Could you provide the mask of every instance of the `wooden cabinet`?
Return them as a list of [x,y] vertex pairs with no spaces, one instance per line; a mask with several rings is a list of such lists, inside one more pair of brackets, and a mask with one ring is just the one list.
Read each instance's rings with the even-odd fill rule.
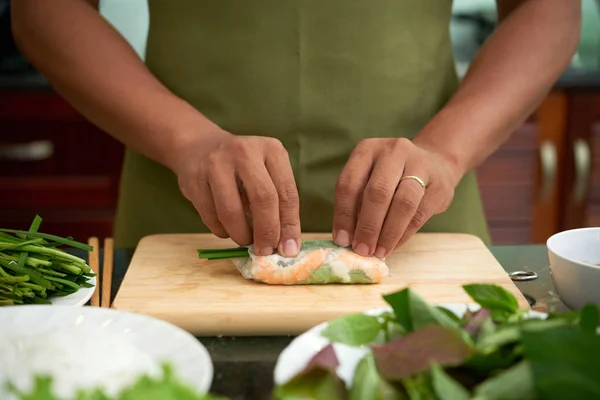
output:
[[64,236],[72,236],[85,242],[90,235],[102,237],[111,236],[118,191],[118,183],[124,147],[118,142],[81,117],[70,105],[53,92],[49,91],[26,91],[0,92],[0,226],[17,229],[26,229],[37,212],[44,218],[42,230]]
[[570,117],[566,132],[567,143],[566,154],[566,172],[567,178],[562,200],[565,206],[564,223],[564,229],[583,227],[600,226],[600,93],[589,91],[572,91],[569,96],[571,100],[569,112]]
[[529,120],[520,127],[503,146],[478,168],[477,173],[482,198],[493,241],[499,243],[504,243],[513,241],[526,242],[532,237],[534,199],[535,193],[532,189],[536,182],[538,148],[537,143],[538,128],[533,120]]
[[556,89],[549,94],[535,112],[512,136],[503,146],[477,169],[485,210],[494,244],[516,244],[543,243],[553,234],[562,230],[583,227],[600,226],[600,92],[581,89]]

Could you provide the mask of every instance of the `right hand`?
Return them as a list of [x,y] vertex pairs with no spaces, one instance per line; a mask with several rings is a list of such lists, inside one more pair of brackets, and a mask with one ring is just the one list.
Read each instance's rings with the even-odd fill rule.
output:
[[[192,202],[207,227],[219,238],[230,238],[239,245],[244,246],[253,243],[257,255],[271,255],[276,247],[281,255],[292,257],[299,253],[301,234],[299,211],[299,198],[288,154],[281,142],[274,138],[254,136],[237,136],[224,131],[210,133],[190,145],[180,155],[175,169],[182,194]],[[252,215],[252,228],[246,215],[247,210]]]

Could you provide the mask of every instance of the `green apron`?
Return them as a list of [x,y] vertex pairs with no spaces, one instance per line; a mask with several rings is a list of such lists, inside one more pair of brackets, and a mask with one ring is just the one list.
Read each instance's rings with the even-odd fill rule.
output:
[[[451,10],[450,0],[174,0],[150,0],[150,25],[146,58],[147,66],[167,87],[224,129],[238,135],[259,135],[279,138],[288,151],[300,193],[302,232],[331,232],[335,183],[352,150],[361,139],[372,137],[413,137],[442,107],[458,86],[449,33]],[[115,243],[121,247],[134,247],[143,236],[160,233],[208,232],[195,209],[180,193],[175,176],[171,171],[127,148],[124,163],[115,229]],[[432,218],[421,231],[472,233],[488,242],[489,238],[475,175],[468,173],[456,189],[454,201],[446,212]]]

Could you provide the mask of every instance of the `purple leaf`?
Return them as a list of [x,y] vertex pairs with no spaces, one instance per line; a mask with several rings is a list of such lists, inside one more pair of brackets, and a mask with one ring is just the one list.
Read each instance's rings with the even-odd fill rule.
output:
[[380,373],[385,379],[396,380],[410,377],[420,372],[427,371],[434,362],[441,366],[455,366],[460,364],[474,353],[473,349],[455,332],[442,326],[436,325],[430,325],[385,344],[371,347]]
[[303,372],[306,373],[311,371],[315,369],[321,369],[326,370],[334,373],[339,364],[339,361],[336,355],[333,345],[329,344],[314,355],[312,359],[308,363],[305,368]]
[[347,398],[347,390],[345,384],[336,373],[336,369],[339,364],[335,351],[331,344],[321,350],[312,358],[301,372],[284,385],[278,386],[275,389],[274,399],[302,399],[325,400],[342,400]]
[[490,317],[490,311],[486,309],[481,309],[476,312],[468,315],[467,319],[469,322],[465,325],[464,329],[473,337],[479,330],[484,321]]

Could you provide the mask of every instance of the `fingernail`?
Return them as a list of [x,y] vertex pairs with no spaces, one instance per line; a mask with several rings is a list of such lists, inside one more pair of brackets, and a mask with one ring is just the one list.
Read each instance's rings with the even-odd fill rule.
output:
[[354,249],[356,253],[362,256],[369,256],[369,248],[365,243],[361,243],[357,245],[355,249]]
[[258,255],[261,256],[265,256],[272,255],[274,249],[271,247],[263,247],[265,248],[260,248],[259,251]]
[[346,247],[350,246],[350,237],[347,231],[343,230],[339,230],[336,235],[336,236],[335,240],[337,245],[341,247]]
[[293,257],[297,255],[298,253],[298,245],[296,241],[292,239],[289,239],[283,243],[282,250],[282,254],[287,257]]
[[387,251],[384,247],[380,246],[378,246],[374,254],[375,256],[376,257],[381,259],[384,258],[387,252]]

